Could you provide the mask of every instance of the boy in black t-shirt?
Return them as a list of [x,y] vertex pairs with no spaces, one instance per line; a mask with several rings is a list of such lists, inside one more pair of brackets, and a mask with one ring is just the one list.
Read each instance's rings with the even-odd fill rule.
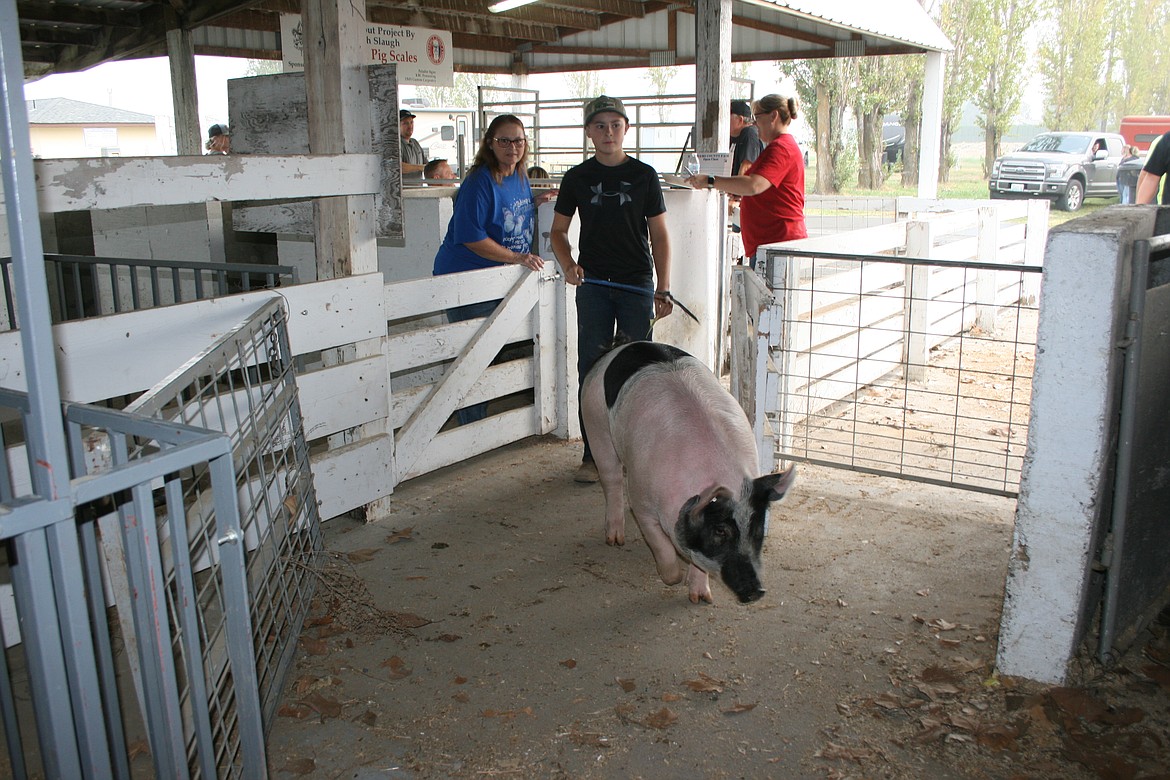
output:
[[[587,102],[584,108],[585,132],[595,148],[594,156],[565,173],[561,183],[550,234],[551,244],[567,282],[577,287],[576,295],[578,330],[578,373],[580,382],[619,332],[633,340],[650,340],[652,319],[667,316],[673,308],[669,298],[670,248],[667,233],[664,201],[656,170],[624,153],[623,144],[629,121],[622,100],[603,95]],[[586,437],[583,461],[574,478],[581,483],[599,480]],[[567,233],[575,213],[580,216],[579,250],[575,261]],[[583,283],[590,279],[641,288],[645,294],[599,284]]]

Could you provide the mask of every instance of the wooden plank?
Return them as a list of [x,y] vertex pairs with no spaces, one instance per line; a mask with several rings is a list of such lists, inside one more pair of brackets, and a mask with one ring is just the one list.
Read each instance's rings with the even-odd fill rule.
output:
[[[489,366],[470,389],[463,402],[465,406],[535,387],[533,362],[529,360],[513,360],[502,364]],[[395,429],[400,428],[415,413],[419,406],[434,389],[434,383],[429,383],[415,386],[393,394],[389,416],[389,426]]]
[[400,474],[410,472],[414,462],[455,408],[462,406],[462,401],[470,388],[504,344],[508,336],[516,330],[524,319],[529,317],[532,308],[538,301],[536,290],[538,276],[526,273],[497,308],[484,322],[480,330],[438,384],[425,405],[421,406],[396,435],[396,457]]
[[532,407],[524,407],[497,415],[470,425],[460,426],[438,435],[414,461],[402,479],[409,479],[464,460],[521,439],[541,434]]
[[[388,365],[391,372],[399,372],[414,366],[426,365],[455,358],[475,335],[483,323],[483,319],[474,319],[455,323],[445,324],[395,334],[387,338]],[[510,344],[534,338],[536,333],[531,318],[519,324],[516,331],[508,335],[505,344]]]
[[193,157],[170,157],[47,159],[35,160],[38,206],[40,212],[54,212],[156,205],[177,205],[220,200],[259,200],[371,194],[378,191],[380,162],[375,155],[299,155],[283,157],[235,155],[216,155]]
[[[288,305],[290,346],[297,355],[374,337],[384,329],[383,299],[380,273],[282,288],[280,292],[264,291],[59,324],[53,327],[63,400],[92,402],[141,391],[154,385],[255,311],[261,303],[279,294]],[[26,382],[20,332],[0,333],[0,386],[25,391]]]
[[443,311],[447,309],[472,303],[503,298],[515,284],[518,278],[533,272],[521,266],[508,265],[495,268],[389,283],[385,287],[385,309],[390,320],[404,319]]
[[381,434],[354,443],[313,455],[311,463],[321,519],[326,520],[367,504],[390,493],[396,482],[393,473],[393,441],[389,435]]
[[298,375],[296,379],[300,399],[305,437],[309,441],[363,424],[388,417],[389,411],[389,397],[385,359],[381,355]]

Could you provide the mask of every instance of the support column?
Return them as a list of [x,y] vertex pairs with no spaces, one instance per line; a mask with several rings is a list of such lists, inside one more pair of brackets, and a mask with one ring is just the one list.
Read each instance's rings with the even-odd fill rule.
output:
[[696,84],[696,123],[694,143],[696,150],[702,152],[727,151],[730,132],[730,77],[732,13],[731,0],[695,0]]
[[169,29],[166,34],[168,57],[170,68],[172,99],[175,118],[176,147],[178,155],[198,155],[202,153],[202,133],[199,121],[193,40],[190,31],[179,27],[176,19],[175,26]]
[[922,116],[920,132],[920,157],[918,198],[937,198],[941,148],[941,122],[943,103],[943,82],[945,58],[941,52],[930,52],[926,54],[925,75],[923,85]]

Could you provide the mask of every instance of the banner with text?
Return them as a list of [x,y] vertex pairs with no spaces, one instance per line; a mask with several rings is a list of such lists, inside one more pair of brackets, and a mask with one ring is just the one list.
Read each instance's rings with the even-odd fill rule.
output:
[[[364,32],[364,48],[369,54],[368,64],[397,64],[398,83],[428,86],[453,86],[454,80],[451,32],[412,27],[376,24],[368,24]],[[285,72],[304,70],[302,19],[299,14],[281,14],[281,30],[282,52]]]

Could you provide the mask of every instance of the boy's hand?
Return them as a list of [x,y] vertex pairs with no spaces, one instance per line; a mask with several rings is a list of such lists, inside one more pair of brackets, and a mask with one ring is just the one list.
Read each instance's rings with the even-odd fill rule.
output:
[[585,276],[583,268],[575,262],[570,261],[568,265],[563,268],[564,276],[567,283],[575,286],[579,286],[583,283]]

